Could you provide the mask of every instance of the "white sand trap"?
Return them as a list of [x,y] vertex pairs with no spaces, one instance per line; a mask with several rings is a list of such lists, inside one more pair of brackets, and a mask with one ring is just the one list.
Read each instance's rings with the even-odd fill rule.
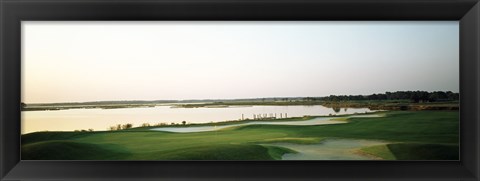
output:
[[238,125],[233,125],[215,126],[206,126],[188,127],[172,127],[158,128],[154,128],[150,130],[157,131],[162,131],[179,133],[183,133],[198,132],[202,132],[219,130],[224,128],[243,125],[245,124],[236,124]]
[[[172,127],[154,128],[150,130],[157,131],[162,131],[179,133],[202,132],[210,131],[214,131],[226,128],[239,126],[252,125],[294,125],[299,126],[314,125],[318,125],[337,124],[348,123],[345,121],[331,120],[339,117],[321,117],[303,121],[255,121],[246,123],[236,124],[217,126],[203,126],[181,127]],[[354,115],[348,116],[348,118],[361,117],[380,117],[385,116],[382,114],[371,114],[367,115]]]
[[386,115],[384,114],[367,114],[365,115],[357,115],[347,116],[350,118],[366,118],[379,117],[383,117]]
[[318,144],[308,144],[310,145],[288,143],[284,143],[262,144],[263,145],[267,145],[283,147],[291,149],[299,153],[287,153],[282,156],[282,160],[371,160],[376,158],[374,158],[356,153],[356,149],[357,150],[363,147],[388,144],[387,142],[372,140],[343,139],[327,139]]

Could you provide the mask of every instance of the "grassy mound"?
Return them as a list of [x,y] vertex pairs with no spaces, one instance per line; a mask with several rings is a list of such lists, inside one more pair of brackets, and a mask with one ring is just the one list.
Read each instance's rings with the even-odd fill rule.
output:
[[373,146],[360,149],[362,152],[379,157],[386,160],[458,160],[459,156],[459,149],[458,145],[427,144],[415,143],[395,143],[397,144],[392,144]]
[[180,149],[173,151],[162,151],[152,152],[136,155],[130,159],[137,160],[147,160],[151,159],[162,160],[272,160],[281,159],[282,154],[294,152],[284,148],[269,146],[254,145],[244,144],[221,144],[219,145],[204,146],[198,147],[193,147],[185,149]]
[[286,148],[282,147],[270,146],[263,146],[266,147],[268,150],[268,152],[271,157],[276,160],[281,160],[283,155],[287,153],[296,153],[296,151]]
[[388,146],[389,150],[393,153],[398,160],[459,160],[459,145],[451,145],[431,144],[427,144],[405,143],[400,143],[398,144],[389,144]]
[[341,138],[364,139],[385,140],[397,142],[414,142],[437,143],[448,143],[457,144],[459,137],[458,133],[459,125],[459,118],[458,111],[401,111],[388,113],[386,117],[373,117],[369,118],[365,117],[349,118],[350,123],[344,124],[321,125],[313,126],[299,126],[277,125],[250,125],[237,128],[236,130],[244,132],[253,131],[276,132],[288,133],[297,137],[334,137]]
[[67,140],[76,138],[80,138],[86,136],[88,136],[94,134],[101,134],[97,132],[35,132],[30,134],[22,135],[21,137],[21,141],[22,145],[38,142],[45,141],[50,140],[48,141],[55,140]]
[[39,160],[37,159],[46,160],[100,160],[117,159],[121,159],[125,158],[130,154],[119,146],[109,145],[100,145],[87,143],[83,143],[70,141],[46,141],[42,142],[24,145],[21,147],[22,160]]
[[303,144],[314,144],[319,143],[324,139],[320,138],[298,138],[286,137],[284,138],[280,138],[266,139],[256,142],[252,142],[255,143],[286,143]]
[[387,160],[396,160],[396,158],[394,154],[390,151],[387,145],[375,145],[377,146],[373,146],[362,148],[360,151],[367,154],[382,158],[382,159]]
[[276,125],[248,125],[218,131],[189,133],[174,133],[154,131],[147,129],[134,129],[126,131],[84,132],[41,132],[22,135],[22,159],[41,159],[45,160],[54,159],[78,159],[145,160],[265,160],[280,159],[281,155],[293,151],[277,147],[271,147],[260,145],[264,143],[283,142],[301,144],[315,144],[325,138],[379,140],[394,143],[383,147],[364,148],[363,152],[386,159],[418,160],[441,160],[458,159],[458,141],[459,115],[458,111],[396,111],[394,112],[387,112],[385,117],[367,117],[349,118],[347,123],[341,124],[306,126]]

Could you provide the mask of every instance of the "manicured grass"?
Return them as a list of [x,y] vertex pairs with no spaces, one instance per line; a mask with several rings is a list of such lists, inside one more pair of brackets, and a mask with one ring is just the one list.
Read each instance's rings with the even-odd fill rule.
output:
[[361,151],[365,153],[380,157],[386,160],[457,160],[460,158],[458,153],[459,149],[458,145],[440,144],[430,144],[408,143],[394,143],[396,144],[391,144],[374,146],[370,147],[362,148]]
[[281,160],[283,155],[287,153],[296,153],[296,151],[287,148],[272,146],[263,146],[266,147],[268,149],[268,153],[273,159],[277,160]]
[[292,152],[290,150],[278,147],[267,147],[259,145],[243,144],[215,144],[213,145],[207,145],[201,146],[191,147],[187,149],[178,149],[174,150],[162,151],[145,152],[142,154],[135,155],[130,159],[135,159],[142,160],[146,159],[163,160],[271,160],[280,159],[283,154]]
[[447,143],[458,143],[458,139],[459,119],[457,111],[408,111],[392,112],[388,113],[386,117],[365,118],[349,118],[350,123],[346,124],[322,125],[301,127],[297,126],[271,125],[251,125],[238,128],[237,131],[247,131],[262,130],[270,132],[280,132],[287,133],[303,137],[335,137],[346,138],[369,139],[409,142]]
[[375,156],[379,157],[385,160],[396,160],[396,158],[394,154],[390,151],[387,145],[378,145],[374,146],[366,147],[361,149],[360,148],[361,152]]
[[85,136],[90,136],[93,134],[89,132],[40,132],[36,132],[34,133],[27,134],[21,136],[21,141],[22,145],[26,145],[26,144],[52,140],[69,140],[82,137]]
[[400,143],[398,144],[391,144],[387,145],[390,151],[394,154],[397,159],[402,160],[459,160],[459,149],[458,145],[434,144],[429,144],[407,143]]
[[[66,132],[41,132],[22,135],[22,158],[27,159],[45,159],[56,158],[55,154],[71,155],[80,159],[100,159],[105,152],[110,154],[105,159],[146,160],[263,160],[280,159],[283,154],[293,151],[284,148],[264,146],[260,143],[277,142],[285,142],[307,144],[318,143],[321,139],[334,137],[339,138],[384,140],[393,144],[387,145],[388,149],[384,148],[369,148],[374,155],[387,159],[394,157],[398,159],[453,159],[458,158],[458,130],[459,122],[458,111],[399,111],[397,112],[382,112],[387,116],[378,117],[349,118],[346,124],[307,126],[263,125],[249,125],[218,131],[191,133],[175,133],[152,131],[147,128],[132,129],[123,131],[95,132],[82,132],[78,133]],[[88,153],[92,152],[92,154],[82,154],[82,152]],[[93,154],[97,150],[99,154]]]
[[24,160],[111,160],[122,159],[127,158],[130,154],[128,151],[117,145],[107,144],[100,145],[96,144],[84,143],[72,141],[42,141],[42,142],[23,145],[21,149],[22,157],[20,157]]
[[304,144],[312,144],[319,143],[324,139],[320,138],[296,138],[286,137],[284,138],[279,138],[267,139],[256,142],[252,142],[255,143],[287,143]]

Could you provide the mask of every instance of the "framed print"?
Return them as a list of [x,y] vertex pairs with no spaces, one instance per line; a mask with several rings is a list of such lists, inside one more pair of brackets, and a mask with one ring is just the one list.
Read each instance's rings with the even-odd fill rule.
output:
[[200,21],[98,22],[80,21],[74,22],[22,21],[22,63],[21,160],[265,160],[459,160],[459,21],[374,21],[288,21],[245,21]]
[[89,179],[104,179],[243,180],[277,179],[292,180],[323,180],[354,179],[409,180],[413,179],[479,180],[478,137],[479,6],[477,1],[337,1],[164,1],[32,1],[2,1],[1,100],[1,180]]

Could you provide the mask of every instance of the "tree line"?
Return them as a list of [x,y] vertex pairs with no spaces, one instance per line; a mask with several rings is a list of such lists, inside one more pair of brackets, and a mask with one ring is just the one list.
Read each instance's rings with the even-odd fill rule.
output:
[[366,95],[332,95],[325,97],[320,97],[316,98],[312,97],[307,97],[303,99],[306,101],[346,101],[367,100],[410,100],[415,103],[422,102],[433,102],[454,101],[459,100],[459,93],[455,93],[450,91],[435,91],[431,92],[423,91],[398,91],[394,92],[388,92],[376,94]]

